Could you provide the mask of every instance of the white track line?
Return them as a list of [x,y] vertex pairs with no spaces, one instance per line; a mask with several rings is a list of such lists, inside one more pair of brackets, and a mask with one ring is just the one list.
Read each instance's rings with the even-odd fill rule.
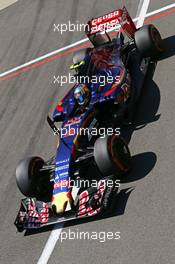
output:
[[[47,241],[40,257],[37,263],[38,264],[47,264],[50,257],[54,249],[56,244],[59,239],[61,233],[64,226],[64,224],[62,224],[54,226],[54,229],[52,230],[50,235]],[[162,8],[149,13],[150,14],[145,14],[145,17],[148,17],[153,15],[171,8],[175,7],[175,3],[173,4],[172,4]],[[138,20],[138,18],[135,18],[134,21]],[[86,41],[86,39],[82,40],[80,41]],[[75,45],[75,42],[74,44],[71,45]],[[46,56],[49,54],[45,55]]]
[[0,0],[0,10],[2,10],[13,4],[19,0]]
[[136,17],[140,17],[139,16],[143,3],[144,0],[140,0],[137,11],[136,16]]
[[9,74],[21,69],[29,66],[33,64],[43,60],[47,58],[52,56],[61,52],[69,49],[85,42],[89,39],[87,38],[81,40],[64,47],[51,52],[35,59],[23,64],[11,69],[12,70],[9,70],[5,72],[0,74],[0,77],[3,77]]
[[[64,223],[59,223],[61,224],[55,224],[47,241],[40,257],[37,263],[38,264],[47,264],[50,257],[54,249],[56,244],[59,239],[59,238],[64,226]],[[74,187],[73,186],[72,193],[73,199],[75,199],[77,195],[78,192],[78,188]]]
[[[0,78],[17,71],[33,64],[37,62],[42,61],[42,60],[52,56],[61,52],[69,49],[85,42],[89,39],[85,38],[81,40],[64,47],[51,52],[35,59],[23,64],[11,69],[0,74]],[[162,8],[156,10],[145,15],[145,17],[149,17],[156,14],[161,12],[172,8],[175,7],[175,3],[168,5]],[[137,17],[133,19],[134,22],[138,21],[139,17]]]
[[44,250],[43,250],[41,255],[37,263],[38,264],[47,264],[50,257],[52,253],[59,238],[63,228],[64,224],[58,224],[54,226],[54,228],[51,233],[45,245]]
[[158,13],[160,13],[167,10],[175,7],[175,3],[173,3],[171,4],[161,8],[148,13],[147,13],[145,17],[149,17]]
[[144,23],[145,17],[149,6],[150,0],[140,0],[139,7],[140,10],[138,11],[140,12],[138,16],[137,27],[138,28],[142,27]]

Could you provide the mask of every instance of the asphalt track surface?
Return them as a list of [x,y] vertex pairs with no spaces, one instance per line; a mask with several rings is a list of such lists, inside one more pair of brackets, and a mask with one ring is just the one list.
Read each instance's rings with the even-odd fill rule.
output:
[[[121,232],[121,238],[117,240],[109,240],[104,243],[93,240],[67,240],[63,242],[58,241],[49,260],[49,264],[64,263],[85,263],[150,264],[174,264],[175,254],[174,248],[175,244],[175,194],[174,190],[175,182],[174,173],[175,169],[174,154],[175,143],[174,138],[175,125],[174,106],[175,99],[174,76],[175,62],[174,58],[175,52],[175,31],[174,27],[175,13],[158,18],[153,21],[160,31],[168,48],[158,65],[152,81],[148,78],[139,104],[136,118],[137,130],[133,132],[130,143],[130,147],[133,157],[133,170],[123,185],[114,207],[114,216],[96,221],[77,223],[73,225],[64,227],[63,231],[95,231],[99,232],[104,231]],[[32,155],[38,155],[47,158],[55,152],[57,140],[52,134],[46,122],[46,117],[53,109],[59,97],[63,96],[70,86],[61,87],[53,83],[53,76],[67,74],[72,55],[72,53],[8,80],[0,81],[0,210],[0,263],[5,264],[13,263],[20,264],[37,263],[51,231],[47,230],[37,233],[24,235],[16,232],[13,222],[17,212],[21,195],[17,188],[15,181],[15,168],[20,158]],[[120,7],[123,1],[130,12],[132,17],[136,16],[139,1],[73,0],[22,0],[0,12],[0,71],[3,72],[35,58],[84,38],[83,32],[67,32],[61,35],[53,31],[53,23],[66,23],[69,19],[73,22],[80,21],[86,23],[88,19]],[[148,12],[164,7],[165,3],[155,0],[150,3]],[[174,2],[166,0],[166,5]]]

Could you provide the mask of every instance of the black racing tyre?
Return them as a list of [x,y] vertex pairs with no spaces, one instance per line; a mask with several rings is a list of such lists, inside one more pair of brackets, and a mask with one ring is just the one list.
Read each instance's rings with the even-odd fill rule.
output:
[[128,146],[122,138],[114,134],[114,135],[110,136],[107,136],[103,138],[98,138],[95,143],[94,148],[94,158],[98,168],[100,171],[104,176],[108,176],[113,174],[117,176],[119,176],[129,171],[131,166],[131,157],[130,152]]
[[18,187],[22,194],[28,197],[36,197],[42,194],[38,187],[38,179],[40,175],[40,170],[42,167],[44,163],[44,161],[42,158],[38,157],[32,157],[28,158],[21,160],[17,166],[16,171],[16,182]]
[[163,46],[163,41],[159,32],[154,25],[150,24],[149,25],[145,25],[138,29],[135,33],[135,43],[138,50],[144,58],[149,57],[150,57],[154,58],[160,56],[164,49]]

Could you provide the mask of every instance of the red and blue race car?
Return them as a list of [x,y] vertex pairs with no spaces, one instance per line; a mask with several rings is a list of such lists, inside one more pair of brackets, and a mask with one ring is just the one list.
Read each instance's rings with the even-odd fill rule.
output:
[[[74,55],[71,69],[75,70],[76,83],[68,93],[55,108],[52,119],[48,116],[47,121],[59,140],[56,153],[52,158],[46,161],[39,157],[31,157],[20,161],[16,169],[16,179],[19,189],[27,197],[21,200],[21,206],[14,224],[20,232],[25,229],[39,228],[51,224],[73,220],[79,218],[93,216],[107,210],[112,198],[113,193],[117,191],[119,184],[119,179],[131,169],[131,156],[128,146],[121,136],[119,128],[123,125],[132,123],[134,113],[149,67],[155,67],[157,58],[163,51],[163,42],[157,29],[152,25],[145,25],[137,30],[125,7],[102,16],[91,20],[87,23],[86,33],[93,46],[79,51]],[[62,122],[60,130],[55,126],[55,122]],[[113,31],[115,27],[115,37]]]

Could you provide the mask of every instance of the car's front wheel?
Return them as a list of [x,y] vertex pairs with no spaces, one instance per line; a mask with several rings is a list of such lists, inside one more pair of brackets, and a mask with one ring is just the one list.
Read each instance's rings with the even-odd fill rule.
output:
[[44,161],[42,158],[38,157],[32,157],[21,160],[17,166],[16,171],[16,182],[18,187],[22,194],[23,194],[28,197],[40,197],[47,194],[48,191],[50,187],[50,181],[49,176],[45,177],[44,178],[41,169],[44,165]]

